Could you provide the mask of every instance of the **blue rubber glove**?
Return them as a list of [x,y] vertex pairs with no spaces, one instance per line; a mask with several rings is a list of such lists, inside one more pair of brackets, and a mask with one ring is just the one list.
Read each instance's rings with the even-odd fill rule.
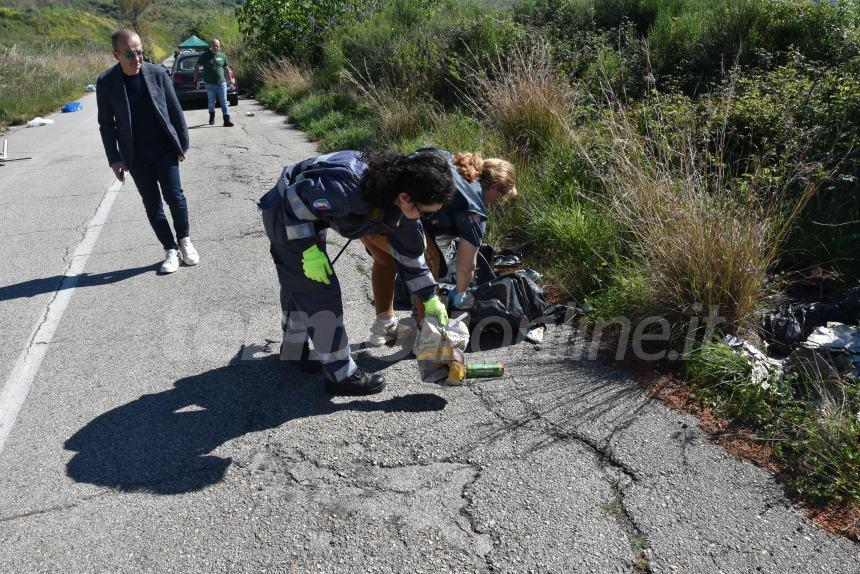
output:
[[331,266],[325,253],[323,253],[317,245],[313,245],[304,251],[302,255],[303,270],[306,278],[329,285],[330,283],[329,277],[333,274]]
[[424,302],[424,307],[425,315],[435,317],[443,327],[448,324],[448,315],[445,306],[439,298],[438,296],[434,295],[431,298]]
[[466,293],[458,293],[452,289],[448,294],[448,302],[449,306],[453,309],[459,308],[462,304],[466,297]]

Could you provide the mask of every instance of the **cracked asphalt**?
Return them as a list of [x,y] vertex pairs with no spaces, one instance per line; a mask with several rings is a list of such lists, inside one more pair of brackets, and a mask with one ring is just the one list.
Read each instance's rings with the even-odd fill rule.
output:
[[[470,356],[470,362],[505,361],[507,376],[450,388],[419,383],[416,365],[394,347],[356,353],[361,365],[384,373],[390,385],[382,394],[367,398],[333,398],[324,393],[320,379],[281,366],[275,355],[280,337],[277,282],[254,201],[273,184],[283,165],[313,155],[316,148],[279,116],[245,100],[235,109],[236,129],[205,126],[206,110],[188,110],[192,148],[181,169],[191,215],[191,232],[202,263],[169,276],[155,275],[162,254],[130,180],[118,195],[0,457],[0,572],[452,572],[857,573],[860,569],[857,545],[818,529],[793,507],[772,474],[731,456],[707,440],[694,419],[653,402],[626,373],[581,359],[582,343],[565,327],[552,328],[540,348],[529,344],[492,348]],[[83,98],[84,112],[54,116],[55,125],[9,133],[9,154],[35,157],[0,168],[0,278],[0,381],[5,381],[51,301],[87,225],[113,178],[101,151],[92,95]],[[372,313],[367,274],[371,262],[356,241],[335,266],[343,286],[347,329],[354,344],[364,340]],[[330,249],[339,249],[344,240],[334,237]]]

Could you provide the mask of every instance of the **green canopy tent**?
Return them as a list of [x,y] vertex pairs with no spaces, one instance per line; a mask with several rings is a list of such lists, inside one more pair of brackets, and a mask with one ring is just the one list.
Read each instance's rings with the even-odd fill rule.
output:
[[198,50],[202,50],[208,48],[209,44],[199,38],[195,35],[192,36],[183,41],[178,47],[181,50],[185,49]]

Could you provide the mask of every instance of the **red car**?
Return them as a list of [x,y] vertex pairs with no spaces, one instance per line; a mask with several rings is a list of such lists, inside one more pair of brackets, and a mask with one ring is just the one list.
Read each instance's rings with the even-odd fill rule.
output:
[[[198,84],[194,86],[194,69],[202,52],[196,51],[182,51],[175,56],[173,65],[170,71],[175,91],[181,104],[196,102],[207,102],[207,94],[202,77],[202,69],[199,73]],[[238,106],[238,91],[237,80],[231,68],[227,80],[227,96],[230,106]]]

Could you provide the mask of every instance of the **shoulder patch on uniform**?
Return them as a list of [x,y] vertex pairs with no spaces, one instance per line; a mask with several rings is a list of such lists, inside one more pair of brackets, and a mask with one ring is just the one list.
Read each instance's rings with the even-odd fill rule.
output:
[[313,201],[312,207],[319,210],[326,210],[331,209],[331,204],[327,199],[321,198]]

